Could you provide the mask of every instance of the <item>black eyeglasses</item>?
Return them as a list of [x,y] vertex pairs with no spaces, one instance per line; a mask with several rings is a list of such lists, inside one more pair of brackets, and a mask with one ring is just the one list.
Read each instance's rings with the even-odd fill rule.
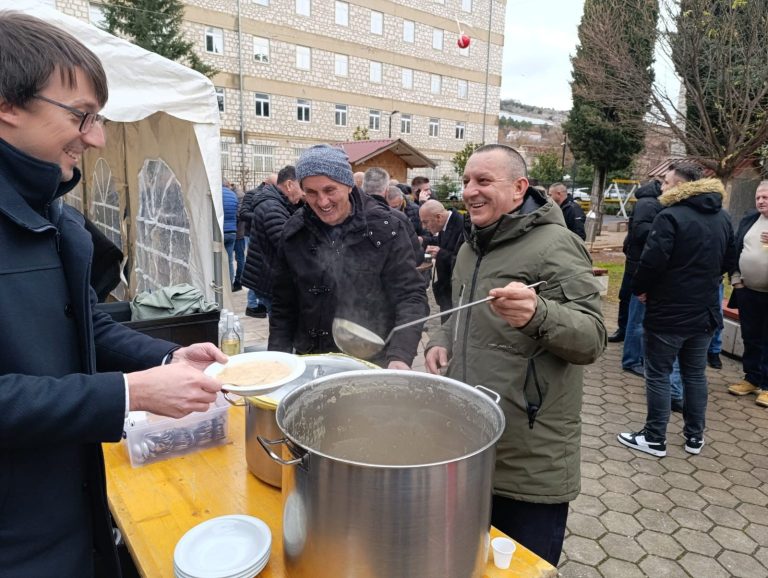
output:
[[89,132],[92,127],[96,123],[103,127],[107,120],[100,114],[85,112],[41,95],[36,95],[33,98],[45,101],[68,111],[80,119],[79,132],[84,134]]

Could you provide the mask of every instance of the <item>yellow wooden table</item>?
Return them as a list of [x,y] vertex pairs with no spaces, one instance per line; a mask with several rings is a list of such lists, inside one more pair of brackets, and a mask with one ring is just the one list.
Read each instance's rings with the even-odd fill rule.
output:
[[[245,420],[243,407],[229,409],[229,434],[232,441],[228,444],[132,469],[124,444],[104,444],[110,507],[140,573],[147,578],[173,578],[173,554],[176,543],[192,527],[208,519],[223,515],[244,514],[255,516],[267,523],[272,532],[271,556],[268,564],[259,576],[265,578],[282,578],[286,576],[282,552],[282,504],[280,491],[260,481],[248,471],[245,458]],[[485,578],[519,577],[546,578],[557,576],[555,568],[519,544],[509,570],[498,570],[490,559]],[[503,535],[492,527],[492,537]]]

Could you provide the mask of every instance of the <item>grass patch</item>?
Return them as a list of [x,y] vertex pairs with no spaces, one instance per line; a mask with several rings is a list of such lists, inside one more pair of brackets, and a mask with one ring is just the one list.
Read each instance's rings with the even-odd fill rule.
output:
[[607,269],[609,277],[608,292],[606,299],[611,302],[615,303],[619,303],[619,292],[624,273],[625,265],[623,259],[620,261],[594,261],[593,266],[600,268]]

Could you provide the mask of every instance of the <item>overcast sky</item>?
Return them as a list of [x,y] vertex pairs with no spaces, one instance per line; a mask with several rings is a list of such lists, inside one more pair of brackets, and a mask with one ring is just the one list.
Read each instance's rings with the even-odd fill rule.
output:
[[574,54],[578,39],[577,30],[583,10],[583,0],[508,0],[506,10],[505,42],[501,91],[501,99],[511,98],[527,104],[553,108],[561,110],[569,110],[571,106],[571,69],[570,56]]

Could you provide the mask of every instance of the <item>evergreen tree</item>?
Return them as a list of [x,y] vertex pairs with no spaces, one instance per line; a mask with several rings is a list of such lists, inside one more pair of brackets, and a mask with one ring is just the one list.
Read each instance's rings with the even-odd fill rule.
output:
[[529,173],[530,177],[537,180],[542,185],[549,185],[562,179],[563,175],[563,168],[558,153],[554,152],[546,152],[539,155],[534,161]]
[[463,175],[466,164],[469,158],[474,152],[477,149],[483,144],[481,143],[477,143],[467,142],[463,148],[452,157],[452,164],[460,179]]
[[193,50],[193,43],[186,40],[181,29],[184,15],[184,3],[180,0],[107,0],[103,5],[106,28],[110,33],[118,35],[145,49],[186,65],[208,77],[213,76],[218,71],[203,62]]
[[[599,228],[602,212],[602,195],[608,170],[625,168],[643,147],[645,128],[643,120],[648,109],[653,76],[652,68],[658,6],[657,0],[586,0],[578,34],[580,43],[573,59],[573,107],[563,128],[568,136],[571,148],[577,157],[595,166],[596,201],[591,209],[598,215],[597,224]],[[623,95],[619,105],[604,98],[615,78],[624,77],[629,69],[636,72],[635,77],[631,79],[632,91]],[[607,51],[604,45],[592,40],[604,36],[604,30],[609,30],[619,38]]]

